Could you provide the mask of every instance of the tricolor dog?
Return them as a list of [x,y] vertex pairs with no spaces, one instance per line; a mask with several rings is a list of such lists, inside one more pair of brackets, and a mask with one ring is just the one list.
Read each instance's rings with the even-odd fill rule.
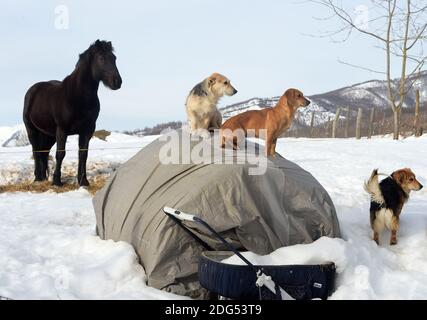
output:
[[411,169],[405,168],[396,171],[380,182],[378,179],[378,171],[376,168],[369,179],[365,184],[365,190],[371,195],[370,218],[371,226],[373,230],[373,239],[378,245],[381,232],[386,228],[391,230],[390,245],[397,245],[397,234],[399,227],[399,221],[402,208],[409,198],[410,191],[417,191],[422,189],[423,187],[417,179]]

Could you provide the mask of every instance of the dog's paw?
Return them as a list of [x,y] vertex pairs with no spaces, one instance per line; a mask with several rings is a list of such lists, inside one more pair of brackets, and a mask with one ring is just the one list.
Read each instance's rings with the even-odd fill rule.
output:
[[189,124],[182,124],[181,128],[183,132],[186,132],[191,134],[193,131],[193,130]]
[[209,131],[205,130],[203,130],[200,135],[203,139],[210,139],[211,137],[211,135]]
[[379,235],[378,234],[374,234],[373,238],[371,239],[378,245],[380,245],[379,240]]
[[191,134],[195,136],[196,136],[200,137],[204,139],[210,139],[211,137],[211,135],[209,131],[204,129],[195,129],[197,130],[192,130]]
[[390,241],[390,245],[393,246],[393,245],[397,245],[398,242],[397,239],[391,239]]

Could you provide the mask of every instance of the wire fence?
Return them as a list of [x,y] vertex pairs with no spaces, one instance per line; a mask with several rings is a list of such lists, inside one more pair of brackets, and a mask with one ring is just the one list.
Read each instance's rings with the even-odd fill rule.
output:
[[145,146],[136,146],[134,147],[109,147],[103,148],[75,149],[66,149],[60,150],[62,149],[56,150],[35,150],[37,151],[29,150],[9,151],[0,151],[0,155],[3,154],[27,154],[40,153],[61,152],[70,152],[91,151],[96,151],[117,150],[138,150],[143,148]]
[[[372,109],[365,109],[359,124],[357,118],[352,114],[345,114],[345,108],[341,108],[342,113],[338,113],[336,118],[331,117],[328,121],[318,125],[311,124],[311,126],[303,125],[298,125],[283,134],[282,137],[287,137],[326,138],[348,138],[357,137],[359,132],[359,137],[368,137],[381,135],[385,135],[393,133],[393,114],[391,110],[382,110],[371,113]],[[427,112],[420,113],[418,121],[418,128],[414,128],[414,113],[412,109],[403,109],[401,113],[400,134],[405,137],[413,135],[418,130],[421,136],[427,127]],[[11,154],[29,154],[59,152],[107,151],[118,150],[138,150],[143,149],[144,145],[138,146],[90,148],[89,149],[79,148],[43,150],[22,150],[0,151],[0,155]],[[313,120],[315,116],[315,112],[313,110]]]
[[[341,112],[336,120],[332,115],[328,120],[321,124],[311,126],[307,125],[298,126],[286,132],[282,137],[309,138],[352,138],[357,137],[358,130],[361,137],[380,136],[384,136],[393,133],[394,125],[393,112],[390,110],[376,110],[371,118],[372,109],[363,109],[358,129],[357,116],[357,112],[350,113],[347,119],[346,108],[341,108]],[[400,135],[404,137],[414,135],[417,130],[421,135],[427,131],[427,113],[424,106],[419,116],[418,128],[415,128],[414,123],[415,118],[414,109],[402,109],[400,125]],[[334,132],[334,122],[336,122]]]

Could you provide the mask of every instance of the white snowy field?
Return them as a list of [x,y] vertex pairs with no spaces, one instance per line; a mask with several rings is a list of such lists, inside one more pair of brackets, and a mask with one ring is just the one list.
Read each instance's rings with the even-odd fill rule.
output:
[[[389,173],[398,168],[411,167],[423,185],[427,185],[427,136],[418,139],[412,138],[397,142],[387,139],[360,140],[326,139],[280,139],[277,149],[279,153],[312,173],[327,190],[335,203],[342,231],[343,239],[322,238],[312,244],[282,248],[265,257],[248,256],[256,262],[275,264],[304,263],[334,261],[338,267],[337,288],[331,299],[427,299],[427,188],[412,194],[409,203],[404,207],[398,239],[398,245],[392,247],[388,245],[388,234],[385,234],[379,247],[372,241],[369,223],[369,197],[363,190],[363,181],[368,178],[373,168],[379,168],[381,172]],[[135,253],[129,244],[100,240],[95,234],[95,219],[90,195],[85,189],[62,194],[51,193],[39,194],[22,193],[14,194],[0,194],[0,296],[16,299],[169,299],[178,297],[146,286],[144,270],[137,262]],[[90,152],[89,165],[97,173],[107,164],[112,168],[127,160],[156,137],[137,138],[114,133],[107,141],[94,140],[91,145],[94,150]],[[17,182],[30,178],[33,169],[28,147],[0,148],[0,184]],[[76,166],[77,152],[68,152],[65,163],[66,167]],[[72,138],[67,149],[77,149],[76,140]]]
[[[107,142],[96,138],[92,139],[90,145],[90,154],[88,164],[88,172],[89,178],[104,174],[108,174],[122,163],[130,158],[143,147],[158,137],[146,137],[143,139],[118,133],[113,133],[107,138]],[[31,146],[19,147],[1,147],[2,143],[11,135],[13,130],[23,129],[22,125],[10,128],[4,127],[0,127],[0,185],[11,183],[23,182],[31,178],[34,170],[32,157]],[[66,147],[67,153],[64,161],[63,174],[65,176],[70,175],[75,177],[78,163],[78,140],[77,136],[72,136],[68,138]],[[50,161],[51,171],[52,173],[53,165]],[[52,151],[51,156],[55,156]],[[55,145],[52,150],[55,150]]]

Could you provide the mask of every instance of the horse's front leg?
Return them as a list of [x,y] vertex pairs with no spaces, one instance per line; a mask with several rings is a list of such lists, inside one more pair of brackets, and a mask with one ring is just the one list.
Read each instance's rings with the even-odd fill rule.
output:
[[53,177],[53,185],[57,186],[61,186],[63,185],[61,181],[61,170],[63,159],[65,158],[66,152],[65,152],[67,137],[64,130],[58,128],[57,130],[56,137],[57,148],[56,155],[56,166],[55,171]]
[[88,156],[89,142],[92,136],[92,135],[85,134],[81,134],[80,136],[79,134],[79,156],[78,177],[78,182],[80,186],[89,186],[89,182],[87,178],[87,171],[86,167]]

